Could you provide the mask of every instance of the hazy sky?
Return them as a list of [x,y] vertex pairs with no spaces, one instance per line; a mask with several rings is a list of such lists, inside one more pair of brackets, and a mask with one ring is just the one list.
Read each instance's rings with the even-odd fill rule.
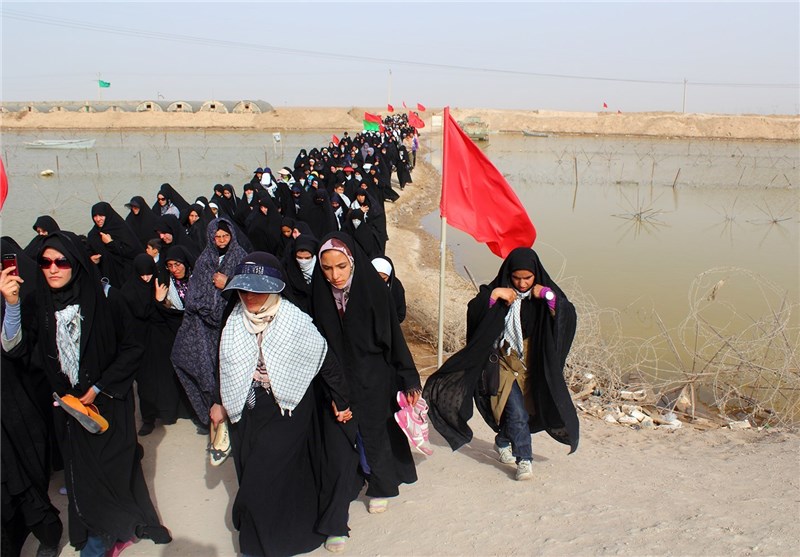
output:
[[[800,2],[762,3],[600,3],[427,3],[335,2],[305,3],[127,2],[80,3],[7,2],[2,2],[2,101],[74,100],[150,100],[264,100],[276,106],[382,106],[386,104],[467,107],[600,111],[605,101],[609,111],[682,111],[686,79],[686,112],[757,113],[800,113]],[[101,91],[97,84],[98,75],[113,85]]]

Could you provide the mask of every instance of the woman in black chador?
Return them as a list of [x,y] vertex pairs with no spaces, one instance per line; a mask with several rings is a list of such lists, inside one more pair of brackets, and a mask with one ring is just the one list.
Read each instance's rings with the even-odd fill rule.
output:
[[[153,258],[146,254],[140,254],[134,260],[134,274],[122,288],[122,294],[132,314],[135,334],[146,349],[137,370],[136,379],[142,425],[138,432],[140,436],[148,435],[154,430],[156,418],[161,419],[164,424],[172,424],[180,417],[189,416],[182,402],[182,390],[171,361],[170,356],[177,331],[174,317],[160,307],[155,298],[155,284],[158,277],[158,268]],[[176,322],[180,325],[180,317]]]
[[106,202],[99,202],[92,207],[91,212],[92,218],[95,224],[87,235],[88,242],[94,253],[100,255],[100,259],[96,262],[103,277],[107,278],[112,286],[119,288],[125,283],[131,274],[133,257],[144,251],[139,240],[122,217]]
[[[126,544],[136,538],[150,539],[157,543],[168,543],[172,538],[161,524],[150,498],[141,467],[142,447],[137,444],[131,383],[144,347],[136,341],[130,326],[130,314],[118,291],[112,288],[105,295],[98,273],[77,236],[61,230],[48,236],[39,257],[40,273],[37,277],[36,294],[32,304],[22,308],[22,326],[13,330],[13,306],[18,307],[18,279],[4,271],[0,277],[0,289],[6,302],[2,336],[4,349],[14,358],[30,356],[31,362],[44,369],[53,391],[72,408],[93,404],[107,423],[92,433],[77,413],[61,409],[54,411],[55,428],[65,465],[64,477],[69,500],[69,542],[86,557],[101,556],[118,544]],[[92,424],[100,426],[100,420],[92,420]]]
[[[386,510],[389,498],[399,495],[399,484],[416,482],[417,476],[408,441],[392,416],[398,410],[397,393],[402,390],[412,406],[420,396],[420,379],[398,321],[390,292],[363,252],[349,235],[337,231],[322,239],[312,283],[312,304],[314,320],[343,366],[350,388],[354,420],[349,424],[354,431],[360,455],[349,451],[340,455],[336,466],[357,468],[360,457],[361,470],[368,481],[369,512],[378,513]],[[342,481],[340,502],[347,505],[346,495],[353,497],[358,493],[347,492],[353,487]]]
[[477,296],[470,301],[467,310],[467,344],[426,381],[424,396],[428,403],[431,422],[455,451],[473,438],[467,422],[472,416],[472,396],[483,418],[497,433],[495,447],[502,463],[517,465],[516,480],[526,480],[532,477],[532,460],[531,433],[546,431],[556,440],[570,446],[572,453],[578,448],[579,422],[563,374],[565,364],[576,330],[576,311],[566,295],[548,275],[533,249],[516,247],[505,259],[496,278],[487,285],[482,285]]

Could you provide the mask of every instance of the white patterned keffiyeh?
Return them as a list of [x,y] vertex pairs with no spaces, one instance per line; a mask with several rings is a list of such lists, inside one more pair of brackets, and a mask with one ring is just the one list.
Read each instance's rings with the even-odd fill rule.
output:
[[79,382],[79,364],[80,350],[81,322],[80,307],[77,303],[68,306],[62,310],[55,312],[56,326],[56,343],[62,372],[69,380],[73,387]]
[[167,298],[171,304],[173,308],[184,312],[184,306],[183,301],[180,296],[175,285],[175,281],[170,277],[168,290],[167,294]]
[[508,344],[509,348],[505,355],[510,354],[511,349],[514,349],[524,363],[523,342],[523,335],[520,315],[521,303],[531,295],[531,290],[521,293],[515,290],[517,296],[511,305],[505,317],[505,324],[503,338]]
[[[261,347],[273,395],[282,412],[291,415],[292,410],[299,404],[320,368],[327,353],[327,344],[314,325],[310,317],[287,300],[282,299],[277,313],[262,335]],[[243,319],[243,304],[239,302],[231,313],[223,330],[220,341],[220,389],[222,401],[232,423],[238,422],[244,409],[258,361],[259,351],[256,335],[246,330]]]

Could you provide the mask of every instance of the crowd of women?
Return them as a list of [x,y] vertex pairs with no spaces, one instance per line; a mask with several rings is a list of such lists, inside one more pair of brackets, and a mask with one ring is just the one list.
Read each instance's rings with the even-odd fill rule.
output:
[[[394,419],[396,410],[421,404],[422,383],[399,324],[405,316],[405,293],[384,250],[388,239],[384,206],[400,197],[392,187],[392,172],[401,189],[412,180],[408,146],[416,133],[401,120],[383,132],[345,135],[339,142],[299,153],[292,167],[257,169],[238,197],[231,184],[215,185],[210,197],[197,197],[191,204],[170,184],[161,185],[151,205],[140,195],[129,200],[125,219],[106,201],[91,207],[92,227],[85,236],[61,230],[52,217],[40,217],[32,226],[37,234],[23,250],[12,238],[3,237],[3,254],[16,254],[13,266],[4,266],[0,286],[3,296],[3,542],[18,552],[30,532],[40,540],[39,555],[57,554],[62,525],[46,493],[51,469],[63,465],[67,493],[69,541],[85,557],[116,555],[138,538],[166,544],[172,540],[152,504],[141,468],[143,449],[136,439],[180,418],[193,418],[200,434],[210,433],[209,458],[217,466],[231,454],[240,487],[231,511],[244,555],[292,555],[323,545],[333,553],[343,550],[349,535],[348,508],[366,483],[369,513],[383,513],[401,485],[418,479],[408,439]],[[548,312],[521,313],[509,288],[484,296],[512,315],[505,326],[520,338],[512,345],[518,360],[529,352],[521,339],[542,334]],[[531,298],[546,298],[544,289],[559,296],[550,311],[569,320],[571,304],[536,262],[511,266],[497,286],[518,285],[520,271],[533,287],[533,273],[543,278]],[[558,413],[564,409],[550,404],[536,415],[536,426],[575,448],[578,426]],[[500,456],[530,462],[529,449],[516,446],[528,414],[515,401],[515,430],[498,434]],[[445,430],[465,405],[439,383],[429,396],[436,405],[434,425]],[[539,362],[531,375],[551,381],[561,356]],[[552,398],[563,407],[563,392],[541,387],[534,391],[538,405]],[[507,397],[523,400],[510,386],[494,415],[499,430]],[[137,387],[141,424],[137,431],[134,414],[133,382]]]

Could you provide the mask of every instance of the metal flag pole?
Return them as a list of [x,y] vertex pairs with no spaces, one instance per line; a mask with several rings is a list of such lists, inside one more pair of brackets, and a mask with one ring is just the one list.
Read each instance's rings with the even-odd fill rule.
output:
[[445,278],[446,260],[446,217],[441,215],[440,250],[440,266],[439,289],[438,327],[437,368],[441,368],[443,361],[443,345],[444,323]]

